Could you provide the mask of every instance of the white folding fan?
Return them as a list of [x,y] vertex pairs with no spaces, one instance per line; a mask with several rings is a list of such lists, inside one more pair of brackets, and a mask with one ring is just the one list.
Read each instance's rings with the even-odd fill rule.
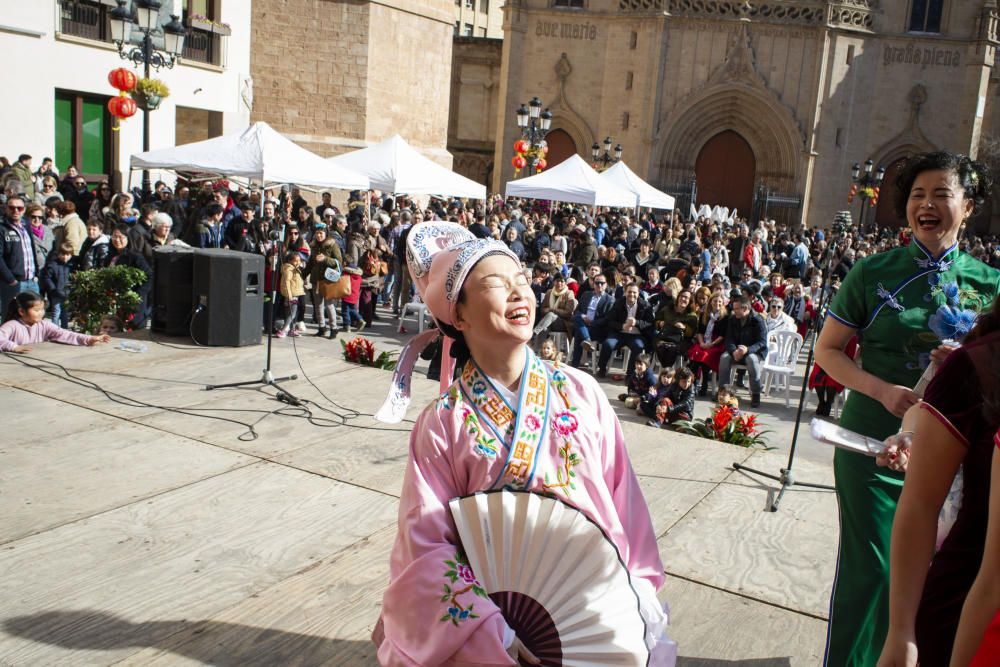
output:
[[639,599],[615,545],[607,537],[601,528],[578,510],[560,500],[528,492],[503,490],[478,493],[449,501],[463,549],[474,574],[523,644],[548,667],[645,666],[650,655],[645,643],[645,624],[639,611]]

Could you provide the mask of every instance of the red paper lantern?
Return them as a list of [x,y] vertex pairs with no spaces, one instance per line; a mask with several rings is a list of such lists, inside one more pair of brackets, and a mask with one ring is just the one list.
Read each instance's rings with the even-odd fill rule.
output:
[[118,68],[111,71],[108,76],[109,83],[116,89],[120,91],[125,92],[133,90],[137,83],[137,77],[132,71],[125,68]]
[[516,141],[514,145],[514,149],[516,153],[521,154],[526,153],[528,149],[528,145],[525,140],[521,139]]
[[516,170],[522,169],[526,166],[526,162],[525,158],[521,155],[517,155],[512,158],[512,164]]
[[109,100],[107,107],[110,113],[115,117],[121,119],[126,119],[134,115],[137,110],[137,105],[134,99],[123,94]]
[[536,171],[540,171],[546,168],[547,166],[547,161],[543,158],[539,158],[536,163]]
[[542,152],[543,155],[547,155],[547,154],[549,151],[549,149],[547,145],[543,145],[541,148]]

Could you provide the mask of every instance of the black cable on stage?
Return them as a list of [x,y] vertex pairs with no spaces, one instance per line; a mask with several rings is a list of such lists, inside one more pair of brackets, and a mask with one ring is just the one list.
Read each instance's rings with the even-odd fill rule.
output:
[[[246,431],[236,438],[241,441],[248,442],[256,440],[259,435],[254,427],[268,416],[280,412],[281,408],[277,410],[244,409],[232,408],[191,408],[166,406],[150,403],[108,390],[98,383],[76,376],[70,370],[58,363],[46,360],[37,360],[39,363],[33,363],[5,351],[4,355],[26,367],[40,371],[46,374],[98,392],[114,403],[130,407],[150,408],[184,415],[216,420],[235,424],[245,427]],[[228,417],[206,414],[197,414],[201,412],[220,412],[263,413],[262,417],[251,423],[244,422]],[[46,366],[58,368],[62,374],[55,372]]]
[[[410,432],[410,429],[403,429],[383,428],[367,426],[363,426],[346,423],[350,420],[363,416],[374,417],[373,413],[361,412],[357,410],[343,406],[330,398],[314,383],[305,370],[298,353],[295,338],[292,338],[292,344],[297,364],[304,379],[327,401],[336,408],[346,411],[348,414],[342,415],[311,401],[308,401],[318,408],[336,415],[342,419],[345,426],[362,429],[379,431]],[[403,419],[403,423],[415,424],[415,420]]]

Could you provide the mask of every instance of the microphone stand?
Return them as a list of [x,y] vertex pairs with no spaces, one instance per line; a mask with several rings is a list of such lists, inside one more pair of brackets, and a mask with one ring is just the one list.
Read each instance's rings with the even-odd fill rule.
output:
[[738,462],[732,463],[732,468],[737,471],[743,471],[780,482],[781,486],[769,508],[769,512],[777,512],[781,501],[786,490],[793,486],[799,486],[827,490],[836,490],[831,486],[822,484],[796,481],[793,469],[797,443],[808,386],[809,379],[813,364],[815,343],[821,327],[822,315],[826,304],[828,291],[824,288],[816,313],[815,318],[811,324],[807,333],[809,340],[809,350],[797,409],[797,413],[786,467],[779,469],[779,474],[768,473],[751,467],[745,466]]
[[[296,406],[301,405],[301,400],[278,383],[297,379],[297,374],[275,378],[271,369],[272,359],[272,349],[279,267],[278,258],[280,249],[284,247],[284,241],[285,225],[282,225],[280,231],[272,231],[269,236],[270,240],[276,245],[271,248],[269,263],[271,267],[270,294],[270,312],[267,332],[266,355],[266,364],[260,379],[213,385],[206,385],[205,389],[209,390],[257,385],[266,386],[271,386],[278,390],[276,398],[280,401]],[[261,204],[261,214],[263,218],[263,198]]]

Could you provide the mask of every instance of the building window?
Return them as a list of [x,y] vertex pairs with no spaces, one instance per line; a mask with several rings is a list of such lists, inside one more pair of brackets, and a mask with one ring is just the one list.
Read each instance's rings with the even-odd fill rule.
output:
[[584,0],[553,0],[553,7],[579,8],[584,8]]
[[487,29],[485,28],[478,28],[479,35],[477,36],[484,38],[487,36]]
[[62,0],[60,8],[60,31],[65,34],[97,41],[108,41],[110,37],[110,26],[108,18],[108,11],[110,7],[96,0]]
[[630,34],[629,49],[637,49],[638,36],[637,32],[633,31]]
[[634,77],[633,72],[629,71],[626,73],[625,84],[625,90],[631,90],[633,86],[633,79]]
[[456,20],[455,25],[454,33],[456,36],[460,35],[461,27],[461,22]]
[[463,35],[469,37],[473,37],[473,25],[466,23],[463,27]]
[[626,132],[629,128],[630,122],[630,115],[628,111],[624,111],[621,116],[621,129]]
[[464,7],[468,9],[473,9],[474,7],[474,0],[464,0]]
[[480,12],[484,13],[488,13],[489,11],[489,0],[480,0]]
[[74,164],[88,181],[98,181],[109,176],[112,170],[112,137],[111,116],[105,110],[109,97],[58,90],[55,94],[55,163],[63,173],[68,165]]
[[940,31],[944,0],[912,0],[912,6],[909,25],[909,31],[913,32],[932,33],[939,33]]

